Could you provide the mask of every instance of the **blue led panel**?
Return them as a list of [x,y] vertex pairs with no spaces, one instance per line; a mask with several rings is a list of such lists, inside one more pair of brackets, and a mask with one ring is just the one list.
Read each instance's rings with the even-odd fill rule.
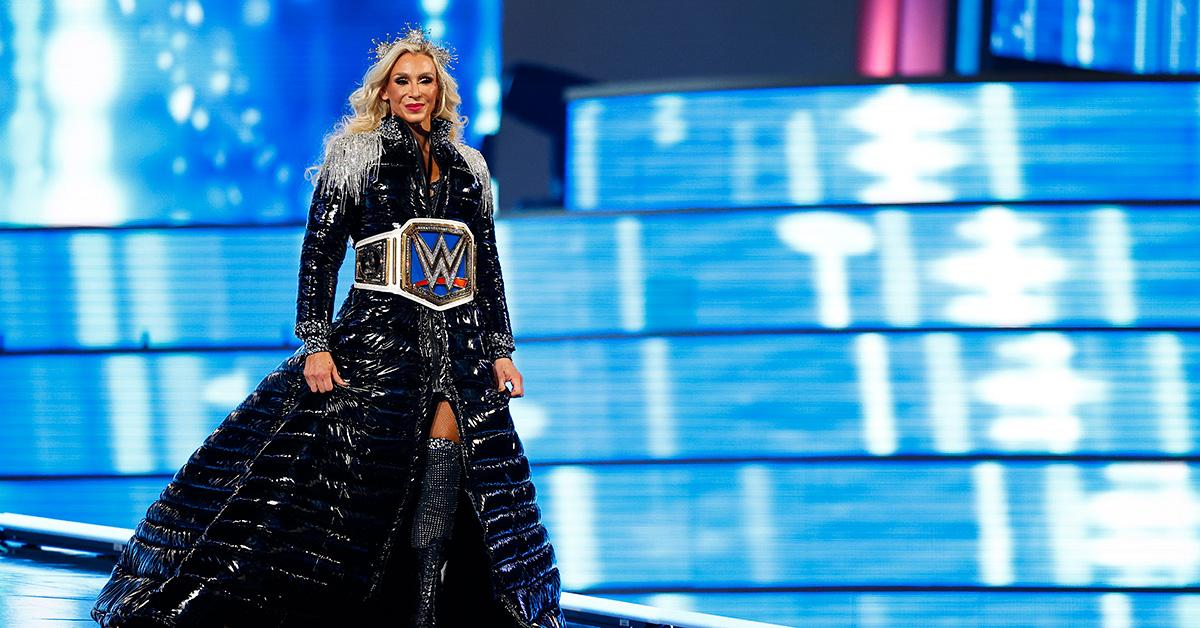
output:
[[[956,211],[883,207],[868,211],[749,210],[628,215],[569,214],[498,221],[497,228],[513,325],[520,340],[588,334],[866,328],[1070,326],[1163,326],[1200,324],[1200,225],[1189,207],[1086,206],[960,208]],[[201,347],[216,346],[292,347],[301,229],[289,228],[0,231],[0,334],[8,350]],[[339,282],[338,303],[351,290],[353,250],[348,251]]]
[[[1200,506],[1195,466],[1172,462],[1146,463],[921,462],[873,461],[864,463],[774,464],[736,462],[610,466],[572,465],[534,467],[532,478],[567,590],[585,592],[599,590],[833,586],[899,586],[1194,587],[1200,582],[1196,561],[1200,537],[1191,518]],[[91,521],[87,509],[136,511],[126,490],[148,507],[154,487],[165,487],[168,477],[135,479],[137,489],[125,482],[6,482],[0,485],[0,502],[23,512],[40,515],[60,500],[58,512]],[[136,513],[124,525],[136,524]]]
[[500,0],[425,2],[417,0],[365,0],[352,4],[284,0],[62,3],[15,0],[0,3],[0,32],[4,62],[0,66],[0,136],[6,149],[0,153],[0,223],[27,225],[119,225],[135,223],[276,223],[303,220],[311,187],[301,174],[320,154],[322,138],[349,108],[347,100],[374,58],[372,39],[400,32],[406,22],[420,23],[456,48],[459,60],[453,70],[464,102],[459,113],[470,117],[465,138],[472,144],[499,128]]
[[1200,71],[1200,58],[1197,54],[1197,15],[1200,5],[1196,0],[1008,0],[993,0],[990,47],[993,55],[1055,63],[1084,68],[1145,74],[1155,73],[1194,74]]
[[1197,87],[1192,82],[1053,82],[997,83],[992,82],[789,87],[582,98],[569,102],[566,206],[576,210],[596,210],[963,201],[1165,199],[1200,199],[1200,154],[1197,150]]
[[[1195,454],[1200,438],[1200,334],[1157,332],[1009,332],[954,333],[774,334],[525,343],[514,357],[525,378],[526,396],[512,403],[515,423],[531,459],[545,461],[708,460],[730,456],[775,459],[816,456],[885,456],[899,454],[1044,453]],[[0,474],[173,473],[208,434],[286,354],[279,352],[225,352],[7,356],[0,360],[0,379],[31,382],[6,393],[6,419],[0,423]]]

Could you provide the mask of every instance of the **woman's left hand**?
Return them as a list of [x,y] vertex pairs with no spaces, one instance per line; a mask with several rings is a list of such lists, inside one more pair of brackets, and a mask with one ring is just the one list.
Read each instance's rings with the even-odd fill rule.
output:
[[511,397],[523,397],[523,378],[510,358],[501,358],[496,360],[493,365],[493,369],[496,377],[497,390],[502,391],[507,391],[506,382],[512,382],[513,386],[509,393]]

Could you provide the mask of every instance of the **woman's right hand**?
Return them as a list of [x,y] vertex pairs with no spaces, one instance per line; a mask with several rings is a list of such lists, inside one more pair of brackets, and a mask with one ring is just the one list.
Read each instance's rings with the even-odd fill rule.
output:
[[346,387],[348,383],[343,380],[338,372],[330,351],[321,351],[310,354],[306,358],[304,372],[305,379],[312,392],[329,392],[333,390],[334,383]]

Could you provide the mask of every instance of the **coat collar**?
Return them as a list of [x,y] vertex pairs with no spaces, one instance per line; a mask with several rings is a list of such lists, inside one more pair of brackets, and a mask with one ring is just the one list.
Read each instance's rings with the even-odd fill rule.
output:
[[[380,121],[379,131],[381,135],[393,140],[400,140],[406,138],[415,140],[414,132],[410,129],[405,121],[401,117],[388,114]],[[433,116],[431,123],[430,141],[435,145],[440,145],[448,141],[452,125],[450,121]]]

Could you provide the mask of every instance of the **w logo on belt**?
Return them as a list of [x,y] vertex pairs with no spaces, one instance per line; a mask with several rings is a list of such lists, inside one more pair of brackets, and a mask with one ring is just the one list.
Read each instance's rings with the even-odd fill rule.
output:
[[436,310],[443,310],[471,301],[475,291],[475,245],[473,235],[465,223],[454,220],[415,217],[396,229],[365,238],[356,243],[356,287],[397,293]]

